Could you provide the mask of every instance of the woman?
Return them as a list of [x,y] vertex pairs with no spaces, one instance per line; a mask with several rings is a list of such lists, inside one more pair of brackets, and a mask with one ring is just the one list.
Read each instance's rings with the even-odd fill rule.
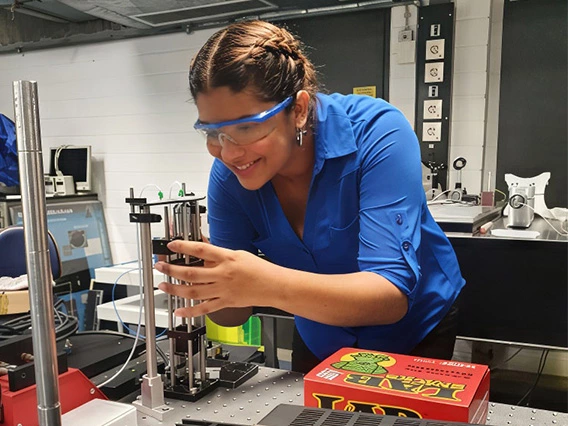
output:
[[[293,345],[292,370],[305,372],[341,347],[353,347],[450,359],[456,336],[456,300],[464,283],[451,245],[428,211],[421,176],[420,149],[414,133],[402,114],[383,100],[362,96],[324,95],[318,92],[314,67],[301,51],[299,42],[287,31],[264,21],[236,23],[214,34],[193,59],[189,73],[190,88],[200,116],[194,127],[205,135],[209,152],[216,158],[210,176],[207,201],[211,244],[174,241],[168,246],[174,251],[205,259],[205,268],[190,268],[159,263],[155,267],[163,273],[195,284],[191,286],[160,284],[159,288],[169,293],[203,302],[195,306],[176,310],[177,315],[190,317],[206,314],[219,325],[238,326],[247,320],[254,306],[271,306],[294,314],[296,327]],[[260,250],[271,262],[256,256]]]

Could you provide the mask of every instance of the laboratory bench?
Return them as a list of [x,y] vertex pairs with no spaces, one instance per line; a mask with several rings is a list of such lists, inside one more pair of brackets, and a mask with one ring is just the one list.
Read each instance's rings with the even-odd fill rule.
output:
[[[164,415],[163,422],[138,412],[138,426],[150,426],[182,424],[182,420],[205,421],[211,424],[224,423],[240,425],[256,425],[275,408],[281,404],[302,406],[304,399],[302,374],[274,368],[260,367],[258,373],[240,386],[234,389],[219,388],[198,401],[194,402],[166,399],[166,403],[171,410]],[[531,408],[514,406],[490,402],[487,420],[487,425],[504,426],[527,426],[531,425],[546,426],[558,426],[568,424],[568,414]],[[136,399],[136,393],[124,398],[121,402],[131,402]],[[415,425],[409,419],[400,419],[401,425]],[[445,422],[435,422],[436,425],[443,425]],[[340,422],[334,426],[343,426]],[[303,425],[310,426],[316,422]],[[370,422],[365,424],[373,426]]]

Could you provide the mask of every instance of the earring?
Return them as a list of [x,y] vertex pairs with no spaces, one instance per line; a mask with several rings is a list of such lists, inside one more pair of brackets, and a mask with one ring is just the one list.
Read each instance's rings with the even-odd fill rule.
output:
[[297,128],[296,131],[296,140],[299,147],[301,147],[303,144],[303,136],[305,136],[307,134],[307,130],[303,130],[299,128]]

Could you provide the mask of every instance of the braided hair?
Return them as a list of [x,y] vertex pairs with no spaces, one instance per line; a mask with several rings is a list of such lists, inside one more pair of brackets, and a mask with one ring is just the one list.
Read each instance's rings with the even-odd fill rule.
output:
[[215,33],[203,46],[192,60],[189,75],[190,90],[194,99],[200,94],[217,87],[229,87],[233,92],[238,93],[245,89],[252,89],[262,102],[279,102],[301,90],[307,91],[310,95],[310,108],[312,112],[318,85],[315,68],[302,51],[301,43],[285,29],[267,22],[255,20],[235,23]]

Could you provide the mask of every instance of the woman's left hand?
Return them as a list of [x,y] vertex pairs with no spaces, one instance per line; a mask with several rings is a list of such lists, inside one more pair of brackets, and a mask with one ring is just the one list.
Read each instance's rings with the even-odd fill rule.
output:
[[194,317],[208,314],[225,308],[236,307],[262,306],[266,304],[263,296],[268,294],[266,287],[269,283],[271,274],[276,272],[271,270],[278,267],[248,252],[225,249],[210,244],[198,242],[176,240],[169,243],[168,247],[171,251],[186,255],[190,255],[204,260],[204,267],[195,267],[174,265],[163,262],[156,263],[155,267],[158,271],[191,285],[182,285],[163,282],[159,284],[158,288],[167,293],[188,299],[196,300],[202,302],[192,307],[179,308],[175,312],[176,316]]

